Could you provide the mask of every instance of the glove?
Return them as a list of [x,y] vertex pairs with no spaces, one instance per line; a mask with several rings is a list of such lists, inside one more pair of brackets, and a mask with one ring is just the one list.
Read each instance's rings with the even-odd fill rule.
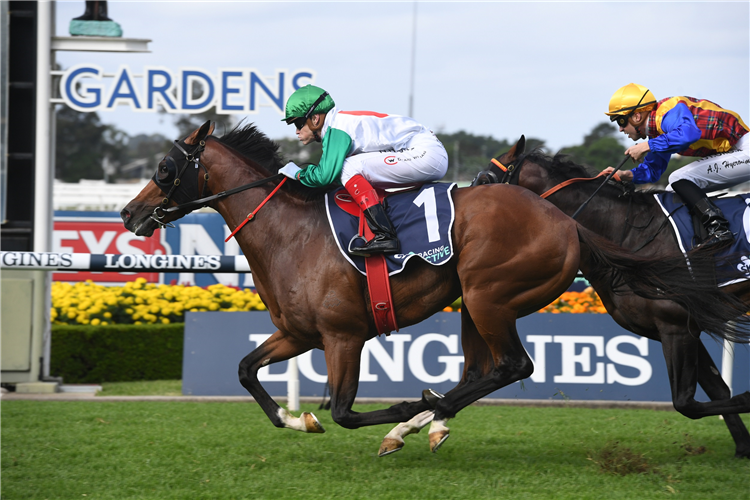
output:
[[296,174],[302,169],[292,162],[288,162],[285,166],[281,168],[278,172],[292,179],[296,179]]

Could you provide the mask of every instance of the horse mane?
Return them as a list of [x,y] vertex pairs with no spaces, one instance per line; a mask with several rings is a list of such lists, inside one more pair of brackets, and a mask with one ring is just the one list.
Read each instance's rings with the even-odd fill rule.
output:
[[[255,164],[261,167],[261,173],[269,177],[275,175],[286,163],[279,151],[279,145],[270,139],[253,124],[241,122],[222,137],[214,137],[217,141],[230,148]],[[293,181],[284,183],[282,189],[292,194],[303,201],[316,201],[322,199],[324,193],[328,191],[328,188],[310,188],[299,182]]]
[[[597,176],[600,172],[592,168],[585,165],[576,163],[568,154],[560,153],[559,152],[552,157],[544,153],[540,148],[537,148],[521,157],[515,162],[520,165],[522,161],[527,160],[539,165],[547,171],[549,176],[552,181],[559,184],[569,179],[576,178],[589,178]],[[646,199],[650,197],[654,194],[665,192],[665,190],[660,188],[650,188],[642,190],[635,191],[628,189],[636,202],[642,199],[644,204],[650,202]],[[611,197],[622,196],[622,189],[615,190],[611,189],[607,191]],[[632,187],[632,182],[627,184]],[[604,190],[600,193],[604,194]]]

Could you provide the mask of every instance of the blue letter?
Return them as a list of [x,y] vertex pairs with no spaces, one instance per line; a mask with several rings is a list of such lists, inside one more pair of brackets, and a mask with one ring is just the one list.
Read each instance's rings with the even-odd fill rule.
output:
[[222,91],[221,96],[221,105],[219,111],[242,111],[244,106],[238,105],[228,105],[227,99],[229,94],[239,94],[241,89],[230,87],[229,88],[228,79],[232,77],[242,77],[243,73],[240,71],[223,71],[221,74],[221,87]]
[[294,89],[296,90],[303,86],[297,81],[301,78],[308,78],[312,80],[313,78],[313,74],[308,72],[300,72],[296,74],[295,74],[293,78],[292,79],[292,84]]
[[67,101],[70,107],[79,111],[92,111],[101,105],[101,88],[96,87],[92,88],[82,85],[81,90],[89,94],[89,96],[93,95],[93,100],[87,101],[81,100],[82,95],[76,93],[74,89],[78,79],[88,74],[92,74],[97,78],[101,79],[101,71],[99,68],[83,66],[68,72],[61,80],[62,94],[63,98]]
[[[174,110],[176,107],[171,95],[168,94],[168,90],[172,87],[172,76],[168,71],[161,69],[148,69],[146,86],[147,92],[147,109],[155,109],[157,102],[166,108]],[[164,78],[165,84],[157,87],[154,82],[156,76],[160,76]],[[156,93],[159,95],[158,99],[154,99]]]
[[[109,100],[106,107],[111,110],[116,105],[120,99],[131,101],[131,107],[137,110],[141,108],[136,91],[132,83],[130,74],[127,66],[121,66],[119,75],[118,75]],[[124,93],[119,90],[123,85],[127,86],[128,92]]]
[[[182,110],[187,111],[199,112],[205,110],[213,103],[214,97],[214,84],[212,78],[204,72],[197,70],[182,70],[182,97],[181,102]],[[208,88],[201,97],[207,96],[202,100],[204,101],[191,104],[189,102],[192,98],[192,81],[199,79],[204,81]]]
[[273,102],[280,111],[284,112],[284,91],[283,93],[284,85],[284,73],[279,71],[277,79],[279,83],[278,90],[278,97],[274,96],[271,91],[257,75],[253,72],[251,72],[250,83],[250,111],[256,111],[255,100],[255,86],[259,84],[266,94]]

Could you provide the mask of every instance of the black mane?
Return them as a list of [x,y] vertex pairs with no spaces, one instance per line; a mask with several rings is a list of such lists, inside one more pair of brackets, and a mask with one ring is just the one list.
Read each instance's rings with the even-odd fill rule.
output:
[[[561,183],[569,179],[576,178],[589,178],[597,176],[600,172],[595,169],[577,163],[567,154],[558,153],[553,157],[544,154],[541,150],[536,149],[522,157],[524,160],[532,162],[544,168],[548,173],[550,179],[556,183]],[[633,194],[636,199],[648,195],[664,192],[664,189],[654,188],[635,191]],[[622,195],[622,189],[608,191],[614,196],[618,196]],[[632,183],[624,183],[627,189],[631,192],[633,187]],[[519,158],[516,163],[521,163]]]
[[[256,128],[253,123],[241,123],[222,137],[215,137],[219,142],[233,149],[241,155],[262,167],[263,173],[270,177],[278,173],[278,170],[287,163],[279,152],[279,145],[270,139],[266,135]],[[296,181],[284,183],[283,189],[304,200],[318,200],[329,189],[325,188],[309,188]]]

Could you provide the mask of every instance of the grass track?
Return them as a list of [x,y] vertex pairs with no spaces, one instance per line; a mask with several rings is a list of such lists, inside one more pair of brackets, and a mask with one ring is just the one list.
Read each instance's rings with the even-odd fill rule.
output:
[[[469,407],[451,422],[452,435],[436,455],[429,453],[426,432],[407,437],[405,450],[382,459],[375,456],[381,440],[391,425],[349,430],[334,425],[328,413],[303,404],[303,410],[314,411],[328,432],[319,436],[274,428],[255,403],[122,402],[52,402],[2,401],[2,499],[277,499],[402,499],[567,498],[584,499],[715,498],[739,500],[750,498],[750,460],[733,459],[734,446],[724,424],[717,417],[691,421],[676,413],[644,410],[596,410],[564,408]],[[645,473],[620,475],[601,471],[606,450],[642,465]],[[355,408],[360,411],[383,407],[369,404]]]

